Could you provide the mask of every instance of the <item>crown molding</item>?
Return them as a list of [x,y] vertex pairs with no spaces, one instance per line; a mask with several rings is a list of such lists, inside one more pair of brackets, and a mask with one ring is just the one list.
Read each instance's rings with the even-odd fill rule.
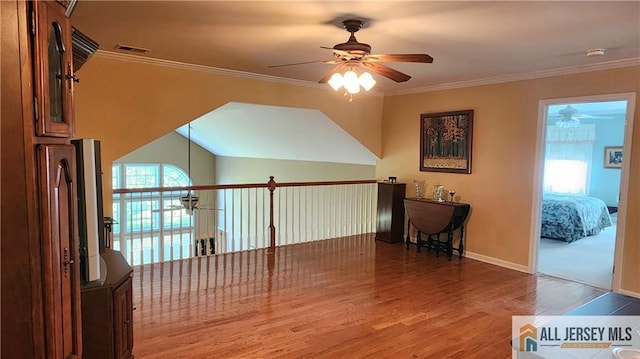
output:
[[[422,93],[469,87],[503,83],[549,77],[612,69],[640,65],[640,58],[631,58],[582,66],[569,67],[519,74],[493,77],[428,86],[394,91],[371,91],[367,94],[377,96],[391,96]],[[99,50],[93,55],[98,57],[121,61],[176,68],[186,70],[203,72],[248,79],[321,89],[326,89],[326,85],[313,82],[266,75],[186,63],[107,51]]]
[[[291,85],[322,89],[327,89],[326,84],[320,84],[316,82],[285,78],[261,74],[240,71],[186,63],[169,60],[152,58],[101,50],[99,50],[93,55],[96,57],[120,61],[150,65],[160,66],[185,70],[203,72],[227,76],[277,83]],[[384,93],[377,91],[370,91],[366,94],[383,97]]]
[[499,76],[437,85],[394,91],[386,91],[384,96],[390,96],[412,94],[438,91],[476,86],[495,84],[557,76],[611,69],[640,65],[640,58],[632,58],[587,65],[583,66],[569,67],[504,76]]

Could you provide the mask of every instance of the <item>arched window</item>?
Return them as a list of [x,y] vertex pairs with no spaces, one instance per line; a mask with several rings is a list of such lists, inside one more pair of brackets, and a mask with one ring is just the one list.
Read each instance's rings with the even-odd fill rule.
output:
[[[191,241],[195,227],[194,218],[187,213],[180,201],[181,192],[158,192],[154,191],[129,194],[113,194],[113,217],[116,222],[112,227],[114,239],[113,248],[122,252],[131,265],[135,265],[158,262],[189,257],[192,249]],[[179,167],[171,164],[157,163],[114,163],[112,169],[112,184],[114,189],[132,189],[191,186],[192,182],[187,174]]]

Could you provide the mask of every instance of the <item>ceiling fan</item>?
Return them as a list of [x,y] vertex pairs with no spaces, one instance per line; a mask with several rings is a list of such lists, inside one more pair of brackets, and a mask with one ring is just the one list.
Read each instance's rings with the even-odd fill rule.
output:
[[614,116],[608,116],[604,115],[598,116],[580,113],[578,109],[568,104],[557,112],[557,115],[549,115],[549,119],[556,119],[555,125],[559,127],[564,127],[568,128],[573,127],[577,127],[581,125],[581,119],[612,119]]
[[369,44],[358,42],[354,34],[363,27],[363,21],[355,19],[349,19],[342,22],[344,27],[350,34],[348,41],[344,43],[336,44],[333,48],[321,46],[321,48],[333,50],[333,59],[321,61],[315,61],[269,66],[270,68],[295,65],[317,63],[321,63],[337,65],[320,79],[318,83],[325,83],[329,81],[334,74],[344,70],[350,69],[352,70],[365,69],[390,79],[396,82],[405,82],[412,77],[380,63],[385,62],[400,62],[433,63],[433,58],[426,54],[371,54],[371,47]]
[[578,127],[580,124],[580,119],[576,116],[577,110],[569,104],[566,107],[558,111],[558,113],[560,116],[556,122],[555,121],[556,126],[568,128],[573,127]]
[[199,198],[196,194],[192,192],[188,192],[188,193],[178,198],[180,203],[181,204],[165,204],[162,208],[158,209],[153,209],[152,212],[157,213],[161,212],[180,211],[185,210],[187,214],[191,215],[196,210],[200,210],[215,211],[220,210],[209,205],[198,204]]

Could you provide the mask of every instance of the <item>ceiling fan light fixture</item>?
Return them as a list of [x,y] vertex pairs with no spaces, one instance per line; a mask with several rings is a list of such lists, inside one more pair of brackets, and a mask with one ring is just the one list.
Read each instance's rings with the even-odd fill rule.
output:
[[368,91],[377,83],[370,73],[366,72],[359,75],[356,70],[351,69],[342,74],[335,72],[327,82],[336,92],[341,88],[345,89],[346,93],[351,94],[359,93],[361,87]]
[[183,207],[184,207],[188,214],[192,214],[193,210],[196,206],[200,198],[191,192],[190,192],[186,195],[181,197],[180,200]]
[[363,87],[366,91],[369,91],[376,83],[375,79],[374,79],[370,73],[366,72],[363,72],[359,77],[359,85]]
[[353,94],[360,92],[360,85],[358,75],[355,71],[351,70],[347,70],[343,76],[344,82],[344,87],[348,93]]
[[350,94],[356,94],[360,92],[360,86],[358,85],[356,86],[349,86],[345,87],[346,91]]
[[358,84],[359,86],[358,79],[358,75],[355,71],[351,70],[349,70],[345,72],[343,76],[346,87],[347,86],[355,84]]
[[343,76],[339,73],[334,73],[328,82],[329,85],[336,91],[338,91],[344,84],[344,80]]

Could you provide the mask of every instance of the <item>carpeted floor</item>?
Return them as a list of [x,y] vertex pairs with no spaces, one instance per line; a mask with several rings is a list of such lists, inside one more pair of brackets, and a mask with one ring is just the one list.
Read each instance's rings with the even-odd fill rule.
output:
[[[606,289],[611,289],[612,274],[614,257],[616,225],[606,228],[597,235],[589,236],[568,244],[566,242],[544,238],[539,242],[538,271],[541,273],[587,284]],[[616,218],[612,216],[614,223]]]

